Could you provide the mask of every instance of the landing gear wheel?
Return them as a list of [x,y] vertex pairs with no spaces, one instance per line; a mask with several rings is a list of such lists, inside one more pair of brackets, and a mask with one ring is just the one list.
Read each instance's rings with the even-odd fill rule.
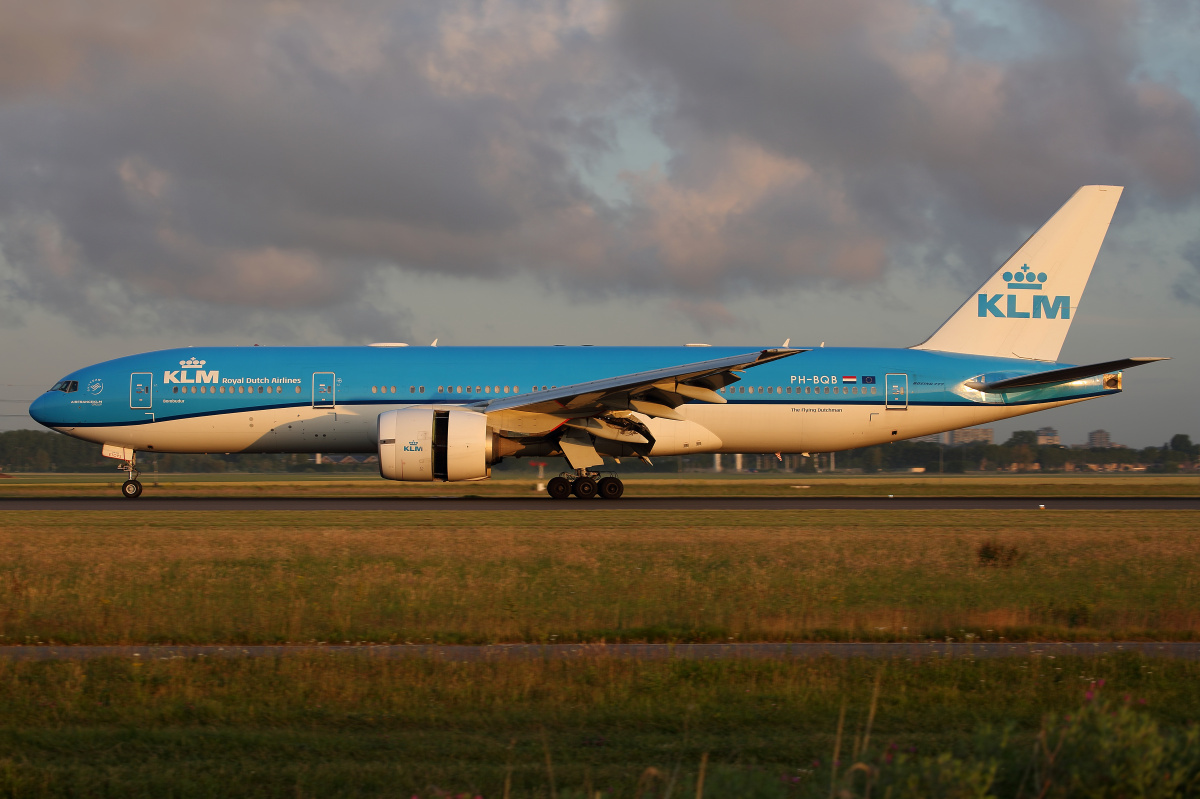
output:
[[574,483],[572,490],[576,497],[583,499],[590,499],[596,497],[598,488],[596,481],[590,477],[579,477]]
[[560,476],[549,479],[547,486],[547,493],[551,499],[558,500],[563,500],[568,499],[572,492],[572,486],[571,482]]
[[601,479],[598,483],[597,487],[599,497],[603,499],[609,499],[613,500],[618,499],[622,496],[624,488],[622,481],[615,477],[608,476]]
[[143,488],[141,483],[133,478],[124,482],[121,489],[123,496],[128,499],[136,499],[142,494]]

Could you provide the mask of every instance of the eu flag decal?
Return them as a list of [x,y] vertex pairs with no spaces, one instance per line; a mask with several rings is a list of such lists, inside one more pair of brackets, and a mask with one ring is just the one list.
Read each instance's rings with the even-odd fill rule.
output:
[[876,380],[875,376],[863,376],[860,381],[864,384],[875,384]]

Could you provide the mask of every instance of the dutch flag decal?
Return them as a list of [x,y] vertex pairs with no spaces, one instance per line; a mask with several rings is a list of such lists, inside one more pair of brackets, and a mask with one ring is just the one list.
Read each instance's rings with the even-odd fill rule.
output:
[[857,377],[852,375],[850,376],[843,376],[841,379],[844,384],[852,384],[857,383]]

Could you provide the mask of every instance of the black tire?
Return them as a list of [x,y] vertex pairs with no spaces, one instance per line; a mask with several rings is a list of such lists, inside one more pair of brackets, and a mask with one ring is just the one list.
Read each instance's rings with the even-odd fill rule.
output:
[[624,487],[622,481],[615,477],[608,476],[601,479],[598,484],[598,496],[602,499],[607,499],[612,500],[619,499],[623,494]]
[[128,499],[135,499],[141,496],[143,488],[139,481],[130,479],[124,482],[121,489],[122,495]]
[[581,499],[593,499],[597,494],[597,483],[592,477],[582,477],[577,479],[572,487],[572,492],[577,497]]
[[564,500],[569,498],[572,492],[572,483],[560,476],[549,479],[546,489],[550,498],[556,500]]

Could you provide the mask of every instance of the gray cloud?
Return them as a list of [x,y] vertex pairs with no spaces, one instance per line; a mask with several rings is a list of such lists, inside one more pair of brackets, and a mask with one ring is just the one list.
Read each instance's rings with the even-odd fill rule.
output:
[[[891,265],[919,256],[954,264],[971,280],[1014,242],[1014,227],[1037,223],[1082,183],[1120,182],[1148,201],[1174,206],[1194,199],[1200,186],[1200,136],[1196,108],[1177,87],[1142,77],[1135,37],[1136,5],[1116,0],[1026,4],[1019,8],[1045,33],[1041,45],[1000,58],[1005,31],[946,7],[892,0],[718,3],[705,1],[356,4],[353,11],[317,3],[22,3],[0,5],[0,244],[12,272],[2,284],[12,299],[58,310],[91,325],[174,323],[204,328],[248,312],[332,314],[348,338],[385,326],[404,334],[403,315],[370,304],[381,269],[499,279],[525,270],[566,291],[678,294],[677,312],[710,314],[721,325],[721,298],[810,282],[855,286],[877,280]],[[627,201],[604,200],[590,185],[583,170],[617,151],[621,120],[646,117],[673,155],[667,164],[621,175]]]

